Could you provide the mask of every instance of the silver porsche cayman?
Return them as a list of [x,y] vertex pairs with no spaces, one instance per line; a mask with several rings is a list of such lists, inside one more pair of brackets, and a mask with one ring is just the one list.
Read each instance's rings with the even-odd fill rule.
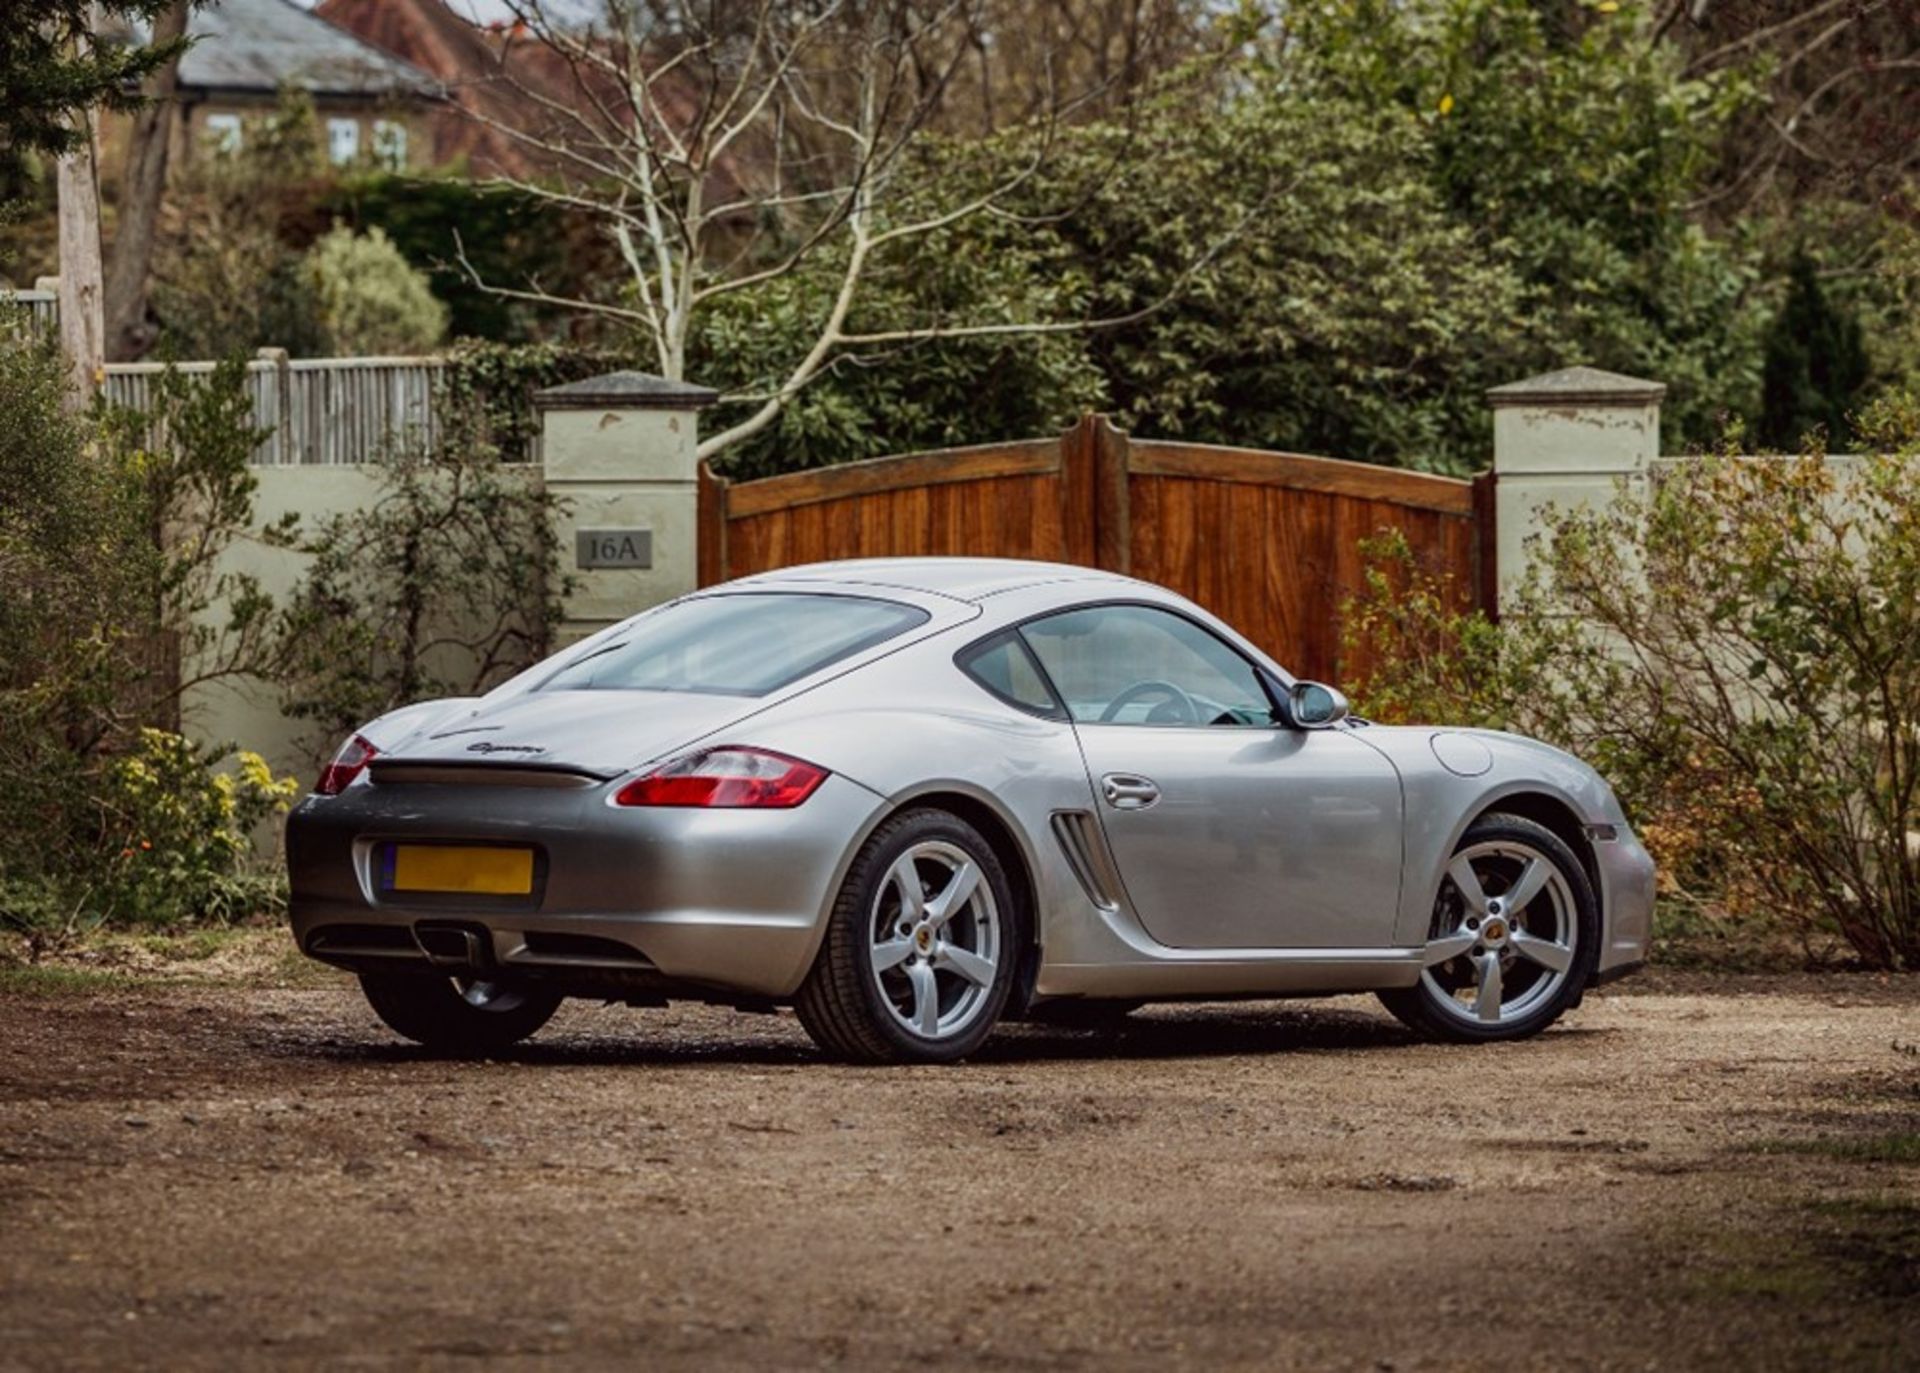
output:
[[306,954],[356,972],[373,1009],[395,1032],[446,1053],[488,1053],[532,1035],[570,995],[648,1006],[686,997],[756,1009],[788,1004],[827,1054],[856,1061],[951,1061],[971,1053],[1006,1018],[1099,1025],[1150,1001],[1371,992],[1420,1033],[1467,1043],[1529,1036],[1646,959],[1654,869],[1603,779],[1565,752],[1505,733],[1367,724],[1332,687],[1295,679],[1227,625],[1165,588],[1084,568],[986,559],[891,559],[811,565],[750,577],[683,597],[596,633],[481,698],[425,701],[371,722],[347,741],[288,822],[292,928]]

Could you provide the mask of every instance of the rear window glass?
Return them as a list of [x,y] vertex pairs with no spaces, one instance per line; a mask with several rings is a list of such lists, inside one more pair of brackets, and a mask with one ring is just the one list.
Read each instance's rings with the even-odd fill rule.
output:
[[860,597],[793,593],[746,593],[697,598],[673,604],[635,622],[629,632],[545,680],[540,690],[644,690],[753,697],[767,694],[927,622],[928,612],[900,603]]

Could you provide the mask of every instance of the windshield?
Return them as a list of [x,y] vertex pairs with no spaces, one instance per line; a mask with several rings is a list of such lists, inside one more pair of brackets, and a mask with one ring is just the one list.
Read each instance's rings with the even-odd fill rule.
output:
[[753,697],[765,695],[928,621],[926,611],[898,603],[854,596],[788,593],[746,593],[695,598],[670,605],[635,622],[626,633],[548,678],[537,690],[644,690]]

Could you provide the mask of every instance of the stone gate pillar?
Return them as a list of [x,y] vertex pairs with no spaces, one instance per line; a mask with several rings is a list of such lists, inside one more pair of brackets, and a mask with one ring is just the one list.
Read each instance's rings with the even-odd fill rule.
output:
[[1527,541],[1541,528],[1541,508],[1549,504],[1564,508],[1611,501],[1619,481],[1643,479],[1660,453],[1660,405],[1666,386],[1589,367],[1574,367],[1493,388],[1486,394],[1494,412],[1494,460],[1498,582],[1502,600],[1521,582],[1527,567]]
[[541,455],[546,489],[564,503],[556,518],[562,567],[576,579],[577,589],[566,598],[557,644],[564,645],[648,607],[696,588],[697,416],[718,398],[715,390],[632,371],[622,371],[541,390],[533,397],[542,421]]

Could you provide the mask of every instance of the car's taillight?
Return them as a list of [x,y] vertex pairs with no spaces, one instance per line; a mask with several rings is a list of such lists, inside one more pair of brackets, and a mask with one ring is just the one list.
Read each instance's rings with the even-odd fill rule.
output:
[[830,776],[827,771],[800,760],[766,750],[725,747],[679,759],[625,785],[615,796],[616,805],[718,808],[791,808],[802,803]]
[[377,754],[377,749],[361,735],[355,734],[345,743],[322,771],[315,790],[320,794],[329,796],[337,795],[355,780]]

